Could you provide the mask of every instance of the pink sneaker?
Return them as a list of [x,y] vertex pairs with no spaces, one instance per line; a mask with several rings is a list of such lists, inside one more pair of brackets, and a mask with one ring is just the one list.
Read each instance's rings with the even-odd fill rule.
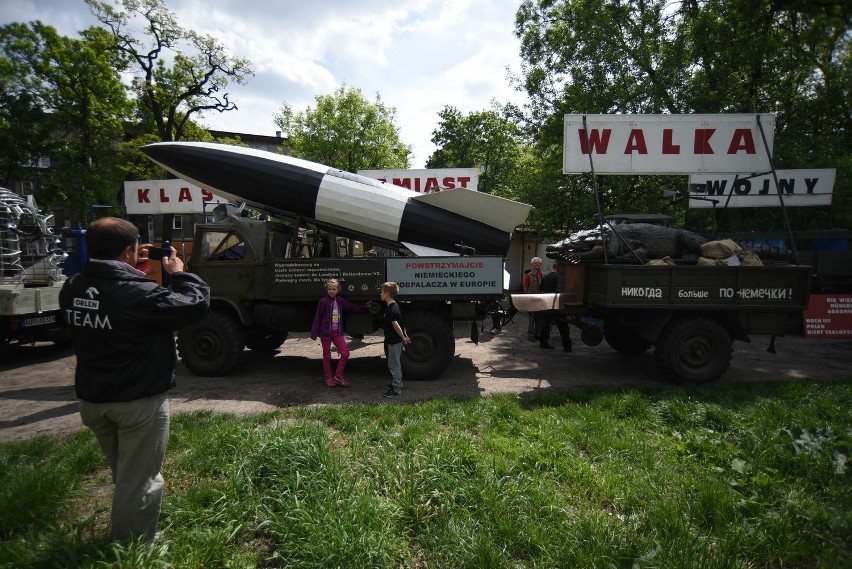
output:
[[334,382],[338,385],[343,387],[347,387],[347,388],[351,386],[350,382],[343,377],[342,376],[338,376],[334,378]]
[[336,380],[332,378],[326,378],[325,382],[328,388],[334,388],[338,385],[337,384]]

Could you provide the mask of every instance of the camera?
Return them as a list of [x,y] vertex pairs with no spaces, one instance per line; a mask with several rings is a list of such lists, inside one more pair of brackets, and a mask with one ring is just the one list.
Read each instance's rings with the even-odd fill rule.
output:
[[150,247],[148,250],[148,259],[161,261],[165,257],[169,257],[171,254],[171,248],[161,247]]

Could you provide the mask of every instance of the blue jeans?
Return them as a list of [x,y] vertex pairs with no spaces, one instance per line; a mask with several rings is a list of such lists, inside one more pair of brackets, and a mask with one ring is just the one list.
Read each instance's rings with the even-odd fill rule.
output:
[[393,344],[387,343],[387,352],[388,366],[392,379],[391,385],[394,390],[402,390],[402,379],[401,356],[403,349],[403,342]]

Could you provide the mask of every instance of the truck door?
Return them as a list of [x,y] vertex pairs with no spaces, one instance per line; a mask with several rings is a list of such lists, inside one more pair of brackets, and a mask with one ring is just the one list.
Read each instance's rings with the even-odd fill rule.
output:
[[257,255],[243,235],[233,230],[202,231],[193,251],[194,257],[192,270],[208,283],[215,295],[241,295],[248,292],[253,282]]

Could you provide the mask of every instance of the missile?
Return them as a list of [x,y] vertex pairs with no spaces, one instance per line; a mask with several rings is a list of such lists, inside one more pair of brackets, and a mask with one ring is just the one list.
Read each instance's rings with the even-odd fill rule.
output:
[[504,256],[508,251],[510,235],[514,228],[525,221],[531,206],[503,198],[465,189],[446,190],[430,194],[422,194],[390,184],[309,161],[271,152],[215,143],[187,142],[163,142],[144,146],[140,149],[154,162],[181,178],[233,201],[240,201],[265,209],[302,217],[330,231],[401,244],[419,256],[448,256],[469,253]]

